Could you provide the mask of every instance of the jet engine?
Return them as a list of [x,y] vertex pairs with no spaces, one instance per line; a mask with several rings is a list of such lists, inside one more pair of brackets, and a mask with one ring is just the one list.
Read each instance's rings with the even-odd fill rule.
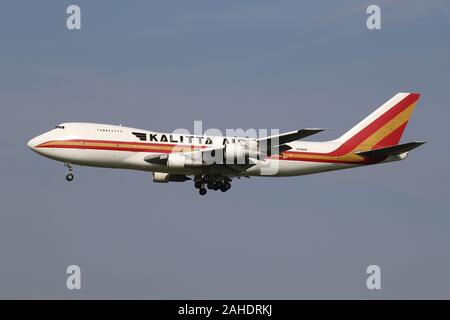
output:
[[253,140],[248,141],[244,141],[228,144],[225,146],[224,155],[225,163],[245,163],[246,160],[251,157],[256,159],[259,155],[258,145],[257,141]]
[[186,158],[183,154],[179,153],[171,153],[173,154],[169,154],[167,161],[167,166],[170,168],[184,168],[186,164]]

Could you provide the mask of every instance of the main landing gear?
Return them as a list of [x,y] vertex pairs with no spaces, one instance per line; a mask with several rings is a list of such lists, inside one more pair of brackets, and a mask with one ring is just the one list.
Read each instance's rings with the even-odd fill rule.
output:
[[66,176],[66,180],[70,182],[71,181],[74,179],[74,175],[71,173],[73,170],[72,166],[68,163],[63,164],[68,168],[68,172]]
[[199,189],[199,194],[203,196],[207,193],[207,189],[216,191],[220,189],[223,193],[224,192],[228,191],[231,187],[231,180],[229,177],[215,176],[204,175],[195,178],[194,183],[196,189]]

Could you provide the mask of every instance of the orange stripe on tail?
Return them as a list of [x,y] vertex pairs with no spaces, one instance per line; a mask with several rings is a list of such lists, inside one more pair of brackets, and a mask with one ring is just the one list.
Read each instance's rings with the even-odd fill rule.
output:
[[405,129],[411,115],[420,96],[418,93],[399,93],[388,101],[359,123],[336,141],[342,141],[342,145],[339,149],[343,154],[359,150],[369,150],[381,147],[393,146],[398,144]]

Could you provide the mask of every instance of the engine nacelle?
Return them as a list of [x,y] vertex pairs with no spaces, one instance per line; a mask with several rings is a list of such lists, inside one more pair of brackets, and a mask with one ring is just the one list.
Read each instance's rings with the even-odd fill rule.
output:
[[224,153],[224,157],[225,163],[243,163],[250,157],[257,158],[259,153],[257,141],[252,140],[246,141],[229,144],[226,145]]
[[233,143],[231,144],[227,144],[224,151],[224,155],[225,163],[231,164],[232,163],[239,162],[245,160],[247,153],[245,148],[243,144],[237,143]]
[[153,172],[153,182],[158,183],[168,183],[169,181],[169,173],[155,172]]
[[153,182],[158,183],[168,183],[169,181],[174,182],[183,182],[191,179],[181,174],[172,174],[160,172],[153,172]]
[[167,166],[170,168],[184,168],[186,164],[186,157],[183,155],[179,153],[171,153],[173,154],[169,154],[167,161]]
[[258,142],[255,140],[250,140],[246,142],[246,145],[248,149],[248,157],[257,158],[259,155],[260,151],[258,147]]

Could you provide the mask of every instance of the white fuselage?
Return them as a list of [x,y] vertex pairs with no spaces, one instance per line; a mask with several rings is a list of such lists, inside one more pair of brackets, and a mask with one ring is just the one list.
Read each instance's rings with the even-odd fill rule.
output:
[[[34,151],[46,157],[62,162],[84,166],[130,169],[136,170],[193,175],[205,173],[206,168],[170,168],[165,165],[152,164],[144,161],[145,157],[152,154],[170,153],[175,151],[177,147],[195,147],[202,148],[223,145],[226,138],[229,144],[240,138],[217,136],[211,137],[160,133],[120,126],[89,123],[65,123],[49,131],[30,140],[27,145]],[[311,159],[302,160],[297,154],[305,156],[309,154],[328,154],[340,146],[337,142],[316,142],[296,141],[287,144],[292,148],[289,152],[292,156],[273,156],[260,161],[255,165],[238,174],[233,174],[232,170],[226,175],[269,176],[294,176],[347,168],[362,165],[353,163],[339,163],[339,161],[318,161]]]
[[306,128],[265,137],[249,138],[197,135],[174,133],[161,133],[120,126],[91,123],[64,123],[49,131],[28,141],[28,147],[39,154],[52,159],[63,162],[68,169],[66,180],[71,182],[74,178],[72,165],[127,169],[153,172],[153,181],[157,183],[178,182],[193,180],[194,186],[202,196],[207,193],[207,189],[225,192],[230,189],[233,177],[248,176],[296,176],[368,165],[405,159],[409,151],[423,144],[423,140],[400,144],[400,140],[420,95],[416,93],[398,93],[337,139],[324,142],[309,142],[301,140],[322,131],[320,128]]

